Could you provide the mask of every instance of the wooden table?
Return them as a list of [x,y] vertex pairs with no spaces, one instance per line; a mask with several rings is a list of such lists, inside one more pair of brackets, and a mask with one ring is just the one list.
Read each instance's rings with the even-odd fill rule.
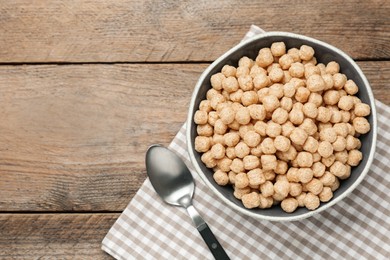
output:
[[192,90],[201,72],[215,59],[240,41],[252,23],[268,31],[273,30],[289,31],[314,37],[339,47],[356,60],[368,77],[377,99],[390,105],[390,1],[313,1],[305,4],[298,1],[190,1],[183,2],[166,0],[146,1],[114,0],[86,1],[36,0],[1,1],[0,9],[0,258],[44,259],[49,257],[65,259],[82,258],[104,259],[111,258],[100,249],[102,239],[146,178],[144,166],[144,155],[149,144],[157,143],[168,144],[185,120]]

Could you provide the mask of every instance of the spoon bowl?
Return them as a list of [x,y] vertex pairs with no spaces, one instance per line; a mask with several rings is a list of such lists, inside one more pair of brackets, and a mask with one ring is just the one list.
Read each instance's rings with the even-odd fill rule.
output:
[[152,145],[147,151],[145,160],[146,164],[147,174],[152,185],[160,197],[167,203],[171,205],[185,207],[194,224],[204,240],[213,255],[215,259],[230,259],[208,226],[192,204],[192,197],[194,193],[195,183],[191,173],[181,158],[171,151],[164,147],[159,145]]

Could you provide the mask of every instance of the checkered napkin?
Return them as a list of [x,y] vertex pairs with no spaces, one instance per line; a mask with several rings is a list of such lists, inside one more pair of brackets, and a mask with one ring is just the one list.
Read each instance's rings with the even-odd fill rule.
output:
[[[390,259],[390,107],[377,100],[378,126],[378,134],[377,147],[373,165],[364,180],[351,194],[335,205],[325,211],[303,220],[290,222],[273,222],[256,220],[234,211],[222,203],[201,180],[193,169],[189,160],[185,137],[185,124],[168,147],[185,160],[196,182],[196,188],[193,203],[208,224],[231,259]],[[101,249],[118,259],[213,259],[212,255],[184,209],[167,205],[160,199],[147,179],[103,240]],[[246,37],[264,32],[259,28],[252,26]]]

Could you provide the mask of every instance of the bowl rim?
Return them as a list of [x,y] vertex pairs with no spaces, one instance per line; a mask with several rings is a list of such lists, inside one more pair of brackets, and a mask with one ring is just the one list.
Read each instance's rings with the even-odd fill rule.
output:
[[[307,36],[288,32],[276,31],[262,33],[241,42],[230,49],[218,58],[206,68],[199,78],[192,93],[186,124],[187,125],[186,134],[186,138],[188,151],[191,162],[197,173],[205,184],[226,204],[231,208],[244,215],[252,217],[259,220],[282,221],[291,221],[304,219],[326,210],[340,201],[350,194],[361,182],[367,174],[373,162],[376,147],[377,137],[377,118],[375,101],[371,86],[361,69],[351,57],[339,49],[327,43]],[[308,212],[297,216],[285,217],[269,216],[259,215],[244,209],[235,204],[220,193],[208,180],[204,173],[199,166],[195,158],[194,152],[194,148],[191,141],[191,129],[192,119],[195,107],[196,95],[201,87],[202,83],[211,70],[223,60],[246,44],[273,36],[285,36],[299,39],[315,43],[323,46],[337,53],[349,62],[359,74],[367,88],[367,91],[370,103],[373,124],[372,122],[371,130],[373,137],[367,162],[362,172],[356,181],[346,190],[336,198],[326,203],[322,206],[313,211]]]

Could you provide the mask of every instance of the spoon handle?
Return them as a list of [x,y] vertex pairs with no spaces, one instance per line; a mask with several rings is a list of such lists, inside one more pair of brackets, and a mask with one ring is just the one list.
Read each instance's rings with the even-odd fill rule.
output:
[[230,259],[226,253],[209,227],[202,218],[197,211],[192,205],[189,205],[186,209],[187,209],[187,211],[191,217],[197,229],[201,235],[206,244],[216,260],[230,260]]

